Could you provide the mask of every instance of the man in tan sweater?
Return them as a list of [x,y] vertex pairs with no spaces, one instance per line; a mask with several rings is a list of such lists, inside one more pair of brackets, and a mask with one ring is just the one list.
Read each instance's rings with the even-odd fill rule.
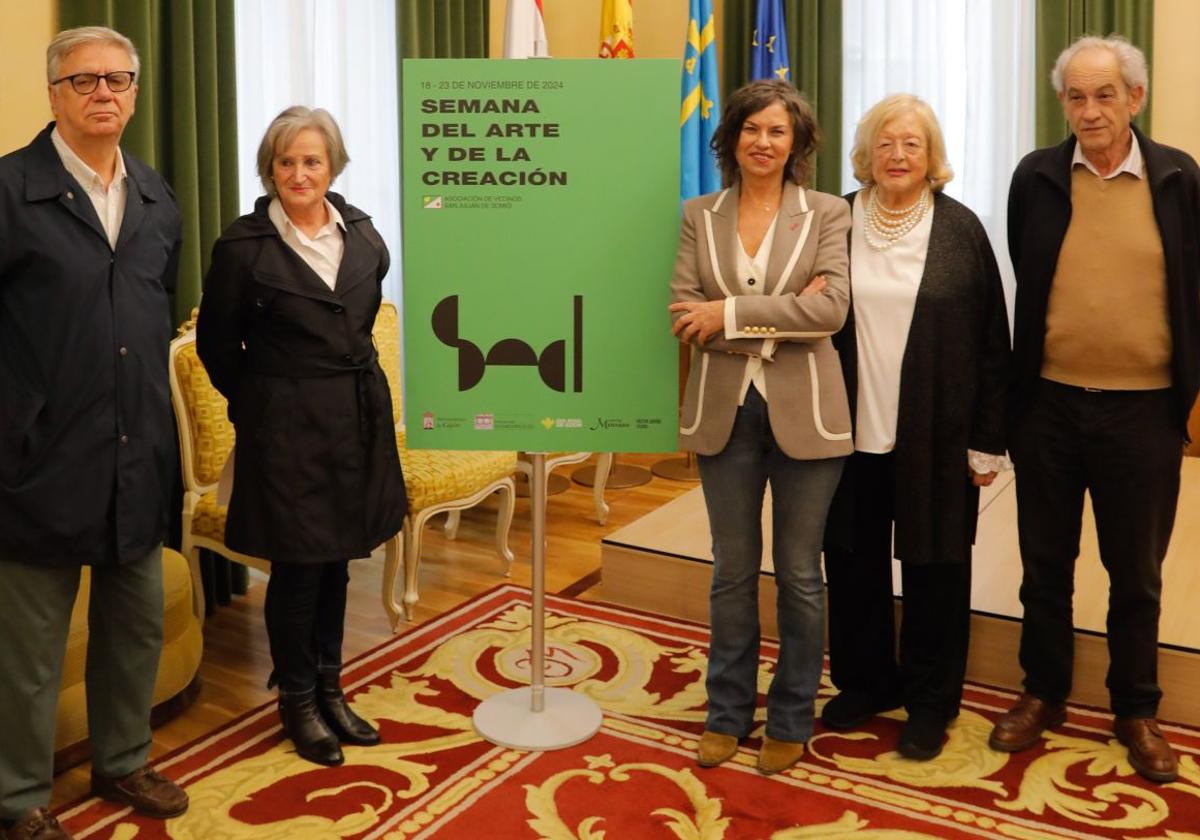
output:
[[1148,83],[1144,55],[1123,38],[1082,37],[1059,55],[1052,77],[1073,136],[1058,146],[1033,152],[1018,165],[1010,190],[1008,236],[1018,286],[1014,330],[1014,377],[1009,439],[1016,467],[1024,616],[1020,655],[1026,693],[997,722],[990,739],[992,748],[1013,753],[1039,744],[1043,731],[1063,723],[1071,682],[1073,652],[1072,593],[1085,490],[1091,494],[1102,561],[1110,577],[1108,632],[1110,664],[1107,680],[1118,740],[1128,748],[1131,767],[1152,782],[1171,782],[1177,777],[1177,759],[1155,720],[1161,695],[1156,670],[1161,571],[1174,521],[1187,419],[1200,383],[1200,169],[1186,153],[1153,142],[1130,124],[1146,101]]

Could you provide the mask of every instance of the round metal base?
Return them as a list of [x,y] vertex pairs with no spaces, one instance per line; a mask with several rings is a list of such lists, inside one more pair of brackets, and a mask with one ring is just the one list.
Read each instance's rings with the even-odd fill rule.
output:
[[[571,483],[569,479],[556,473],[551,473],[548,477],[546,492],[547,496],[560,494],[568,490]],[[520,497],[528,497],[532,494],[528,478],[524,473],[515,473],[516,495]]]
[[695,482],[701,480],[697,464],[693,458],[680,458],[666,459],[656,462],[651,468],[652,473],[657,476],[673,480]]
[[[605,485],[606,489],[624,489],[643,485],[651,481],[651,472],[642,466],[613,463]],[[590,487],[595,485],[596,466],[586,466],[573,471],[571,478],[576,483]]]
[[532,688],[524,687],[501,692],[480,703],[472,714],[475,731],[489,741],[500,746],[527,751],[539,751],[570,747],[585,741],[598,731],[602,722],[602,713],[597,704],[587,696],[565,688],[545,687],[543,696],[544,704],[541,712],[532,711]]

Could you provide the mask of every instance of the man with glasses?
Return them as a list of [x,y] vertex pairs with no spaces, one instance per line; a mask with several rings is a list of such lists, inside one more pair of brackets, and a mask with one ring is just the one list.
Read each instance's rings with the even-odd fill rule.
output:
[[70,837],[46,809],[50,801],[56,709],[69,623],[84,564],[91,567],[86,682],[94,793],[152,817],[167,818],[187,810],[187,796],[179,787],[145,766],[151,741],[149,714],[162,643],[162,554],[174,445],[168,394],[167,353],[172,331],[169,304],[179,253],[182,220],[170,188],[156,172],[118,147],[135,107],[139,64],[134,44],[112,29],[88,27],[60,32],[47,49],[49,103],[55,119],[26,147],[0,159],[0,839],[47,840]]

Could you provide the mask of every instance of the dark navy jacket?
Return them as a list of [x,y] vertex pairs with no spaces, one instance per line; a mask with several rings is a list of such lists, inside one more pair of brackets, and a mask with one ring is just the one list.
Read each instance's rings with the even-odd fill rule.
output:
[[9,561],[57,564],[121,563],[140,558],[164,540],[176,456],[166,361],[172,330],[168,298],[174,285],[181,238],[181,217],[172,192],[160,175],[128,154],[123,154],[128,177],[127,201],[117,246],[112,248],[85,190],[67,173],[50,139],[51,123],[26,147],[0,158],[0,557]]

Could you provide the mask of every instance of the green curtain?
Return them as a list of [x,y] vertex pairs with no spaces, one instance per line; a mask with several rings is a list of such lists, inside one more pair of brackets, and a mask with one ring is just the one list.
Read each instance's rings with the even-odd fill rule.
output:
[[[1143,51],[1149,67],[1152,60],[1153,22],[1154,3],[1147,0],[1036,0],[1036,143],[1039,148],[1057,144],[1067,136],[1069,130],[1050,78],[1055,61],[1062,50],[1082,35],[1122,35]],[[1150,99],[1134,122],[1142,131],[1148,131],[1150,124]]]
[[[825,140],[816,158],[814,188],[825,192],[840,194],[843,159],[841,130],[842,112],[842,15],[841,0],[783,0],[792,80],[814,106]],[[750,48],[755,16],[755,2],[725,2],[722,39],[718,46],[721,53],[721,92],[723,103],[733,90],[748,81],[750,62]]]
[[489,0],[396,0],[397,32],[400,58],[488,58],[489,26]]
[[183,244],[173,312],[177,324],[185,320],[199,300],[202,278],[210,258],[212,243],[239,212],[234,34],[234,0],[60,0],[61,28],[105,24],[132,39],[142,60],[137,109],[126,130],[121,146],[159,171],[172,186],[183,215]]

